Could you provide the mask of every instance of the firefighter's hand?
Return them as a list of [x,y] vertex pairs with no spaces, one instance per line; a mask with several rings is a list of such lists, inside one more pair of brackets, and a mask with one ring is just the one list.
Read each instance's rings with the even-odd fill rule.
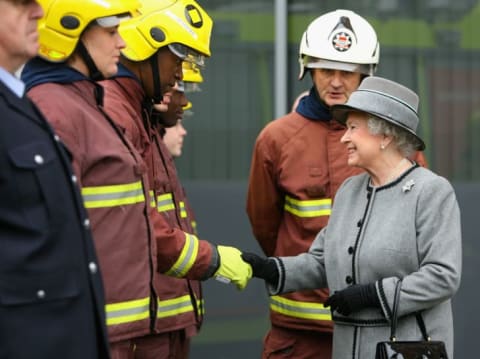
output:
[[224,246],[217,246],[217,249],[220,260],[220,264],[218,269],[213,276],[218,280],[227,283],[231,282],[236,285],[237,289],[243,290],[252,276],[252,267],[242,259],[240,250],[234,247]]
[[168,110],[168,106],[171,101],[171,94],[172,93],[168,92],[162,96],[164,97],[160,103],[155,103],[153,106],[154,110],[158,112],[167,112]]
[[253,253],[243,253],[242,256],[243,260],[247,262],[252,266],[253,272],[253,276],[263,279],[268,283],[273,286],[277,286],[279,279],[279,273],[277,265],[274,259],[269,257],[265,258],[259,256]]

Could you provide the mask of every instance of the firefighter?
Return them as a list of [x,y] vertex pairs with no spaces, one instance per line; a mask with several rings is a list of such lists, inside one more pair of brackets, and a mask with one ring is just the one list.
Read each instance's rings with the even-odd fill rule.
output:
[[[203,279],[214,275],[220,263],[220,276],[235,282],[239,288],[243,288],[252,274],[250,266],[242,261],[238,250],[231,247],[215,246],[205,241],[199,241],[186,217],[185,195],[178,178],[173,160],[162,139],[163,128],[176,125],[177,116],[166,116],[167,112],[161,112],[165,95],[173,90],[174,85],[182,80],[182,63],[186,61],[201,65],[210,54],[209,44],[212,22],[207,13],[193,0],[182,0],[163,2],[152,0],[142,0],[141,16],[122,23],[120,31],[128,46],[123,50],[119,73],[113,78],[102,82],[106,92],[106,110],[114,121],[123,129],[132,142],[136,144],[146,163],[150,182],[151,205],[154,212],[151,216],[158,238],[164,237],[166,233],[171,233],[169,241],[183,246],[181,257],[172,256],[171,260],[158,268],[159,272],[178,277],[173,279],[155,272],[153,280],[156,295],[155,302],[156,319],[153,324],[154,333],[136,341],[136,352],[139,358],[188,358],[190,339],[199,329],[202,322],[203,310],[200,282],[184,278],[191,273],[192,264],[198,263],[204,270],[194,275],[190,275],[190,279]],[[168,105],[174,105],[171,93]],[[156,220],[160,215],[162,222]]]
[[184,139],[187,133],[183,123],[185,119],[193,115],[192,108],[192,103],[187,99],[188,93],[200,91],[199,83],[203,82],[203,77],[200,68],[191,63],[185,62],[182,64],[183,80],[171,94],[171,102],[167,111],[163,116],[171,116],[176,123],[170,127],[165,127],[163,137],[166,146],[172,157],[177,158],[181,156],[182,154]]
[[[171,96],[171,102],[168,107],[170,108],[163,116],[173,116],[178,119],[174,126],[161,129],[162,137],[166,147],[174,160],[182,155],[183,149],[184,139],[187,134],[187,131],[184,126],[184,120],[187,118],[192,118],[193,114],[192,109],[193,105],[187,98],[188,94],[201,91],[199,84],[203,82],[203,77],[200,68],[194,64],[189,62],[184,62],[182,66],[183,78],[182,85],[177,87],[176,91]],[[185,218],[189,223],[194,234],[198,235],[196,218],[192,207],[186,196],[185,189],[183,189],[185,201],[181,206],[186,208],[182,213]]]

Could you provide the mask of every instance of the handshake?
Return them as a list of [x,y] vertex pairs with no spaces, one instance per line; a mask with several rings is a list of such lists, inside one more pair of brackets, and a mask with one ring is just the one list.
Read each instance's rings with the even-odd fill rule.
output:
[[247,285],[252,276],[263,278],[270,283],[277,283],[279,275],[276,265],[273,259],[267,258],[262,258],[252,253],[243,253],[235,247],[223,246],[218,245],[217,249],[219,257],[219,267],[212,277],[223,283],[232,283],[236,285],[237,289],[243,290]]
[[[241,253],[238,249],[231,247],[218,246],[218,251],[220,259],[220,266],[213,276],[218,280],[223,281],[228,283],[233,282],[239,290],[244,289],[252,276],[263,279],[267,283],[274,287],[278,287],[279,277],[280,277],[277,262],[280,258],[275,259],[272,257],[262,257],[252,253]],[[325,302],[324,305],[341,314],[347,316],[364,308],[381,307],[380,301],[376,291],[375,283],[370,283],[366,284],[355,284],[334,292]]]

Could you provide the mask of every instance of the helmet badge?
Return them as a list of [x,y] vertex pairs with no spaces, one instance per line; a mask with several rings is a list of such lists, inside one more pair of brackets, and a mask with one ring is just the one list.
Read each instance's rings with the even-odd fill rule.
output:
[[351,47],[352,43],[354,39],[352,37],[356,36],[354,31],[351,25],[350,19],[346,16],[342,16],[337,24],[332,31],[330,35],[332,39],[332,44],[335,50],[342,52],[348,51]]
[[352,42],[352,40],[348,33],[344,32],[339,32],[334,35],[332,42],[333,46],[337,51],[344,52],[349,50],[351,46]]
[[188,21],[192,27],[197,28],[201,28],[203,25],[203,19],[201,14],[199,10],[194,5],[190,4],[185,7],[185,16]]

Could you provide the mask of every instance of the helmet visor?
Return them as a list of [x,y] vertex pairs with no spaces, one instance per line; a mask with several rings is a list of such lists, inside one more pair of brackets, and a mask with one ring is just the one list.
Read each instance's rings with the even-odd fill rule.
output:
[[184,85],[185,93],[201,92],[201,88],[198,83],[194,82],[184,82]]
[[95,19],[96,24],[100,26],[105,28],[117,26],[119,25],[121,21],[131,18],[130,14],[127,13],[111,16],[102,17]]
[[373,75],[374,66],[371,64],[359,64],[343,62],[327,60],[313,57],[309,56],[304,56],[303,61],[304,67],[313,69],[318,68],[338,70],[352,72],[357,72],[368,75]]
[[198,66],[203,67],[205,66],[205,56],[192,49],[189,47],[179,43],[173,43],[168,45],[169,49],[177,56],[183,60],[188,62],[193,63]]
[[185,86],[183,81],[177,81],[176,85],[176,89],[175,90],[179,92],[183,92],[184,94],[185,90]]

